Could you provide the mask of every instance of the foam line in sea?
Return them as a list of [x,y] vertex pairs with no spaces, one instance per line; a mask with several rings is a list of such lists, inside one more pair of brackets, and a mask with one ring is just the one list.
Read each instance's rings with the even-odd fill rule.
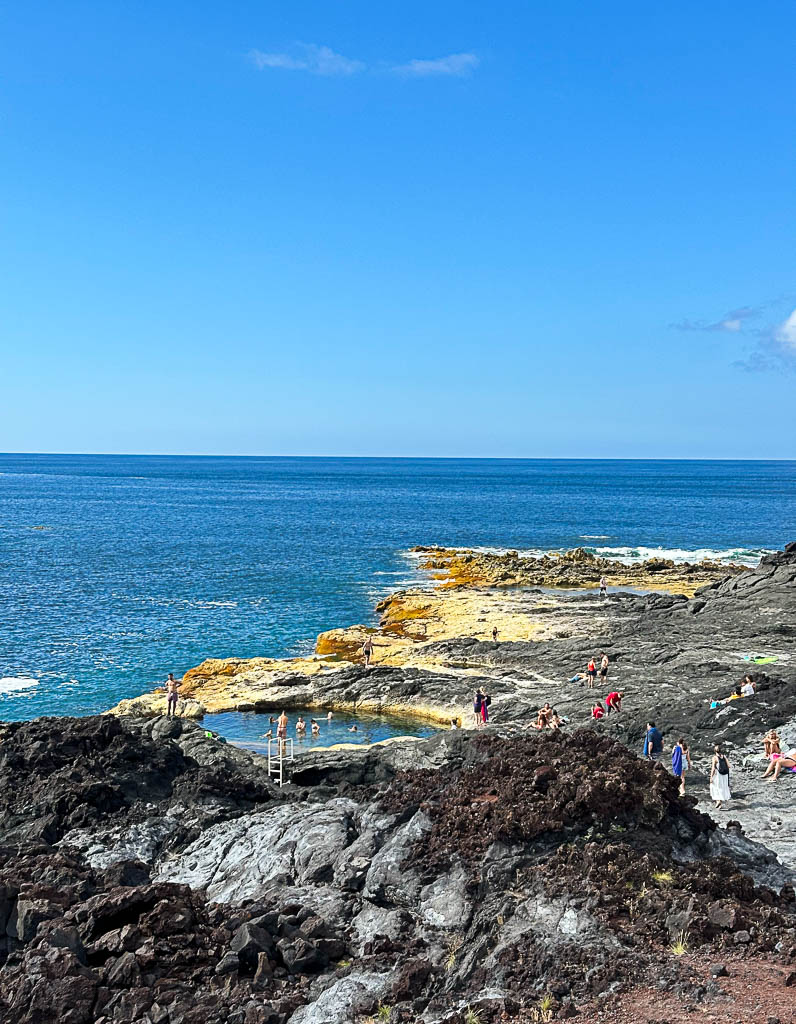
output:
[[[678,564],[707,560],[723,564],[756,567],[763,556],[771,553],[771,549],[740,546],[721,549],[703,548],[690,549],[682,548],[668,548],[656,546],[637,546],[623,545],[597,546],[583,545],[585,550],[600,557],[630,565],[653,559],[665,559]],[[515,549],[520,557],[537,558],[547,555],[561,553],[568,549],[562,548],[518,548],[478,546],[460,548],[486,554],[501,555]],[[419,558],[425,557],[423,552],[412,552]],[[458,550],[455,546],[450,550]]]
[[25,677],[0,677],[0,695],[31,689],[37,687],[39,681],[36,679]]

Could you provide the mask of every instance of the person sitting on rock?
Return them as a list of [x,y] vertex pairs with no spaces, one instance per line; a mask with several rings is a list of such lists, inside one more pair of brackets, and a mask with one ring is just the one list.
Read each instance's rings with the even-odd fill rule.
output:
[[777,762],[782,758],[781,743],[780,739],[776,731],[772,729],[764,738],[764,749],[769,762],[762,777],[764,779],[775,772]]
[[623,691],[613,691],[607,695],[606,700],[607,715],[612,712],[619,713],[621,710],[621,704],[623,696]]
[[539,709],[537,715],[537,719],[532,727],[540,731],[547,727],[551,719],[554,712],[553,709],[549,703],[545,702],[542,708]]
[[601,721],[605,715],[605,710],[603,706],[599,700],[595,704],[591,711],[592,718],[596,721]]
[[771,762],[770,768],[773,767],[773,777],[768,781],[777,781],[780,775],[783,770],[790,770],[796,772],[796,748],[792,748],[786,753],[780,755],[775,761]]
[[781,743],[780,738],[775,729],[772,729],[764,735],[764,748],[766,759],[770,761],[775,760],[781,755]]
[[564,721],[554,707],[548,719],[548,727],[554,731],[559,729],[562,725]]
[[753,696],[756,692],[756,684],[748,674],[741,684],[741,692],[743,696]]

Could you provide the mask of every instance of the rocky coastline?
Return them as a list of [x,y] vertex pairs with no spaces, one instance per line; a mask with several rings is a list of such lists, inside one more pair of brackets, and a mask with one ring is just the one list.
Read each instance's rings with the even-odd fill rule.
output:
[[[182,713],[196,719],[207,713],[301,707],[380,711],[420,716],[447,724],[453,719],[466,726],[470,699],[451,688],[447,698],[436,694],[437,687],[430,687],[431,700],[420,699],[412,687],[390,686],[390,681],[417,673],[467,676],[471,668],[450,657],[449,647],[476,640],[491,643],[496,628],[501,651],[506,652],[508,643],[531,644],[597,629],[611,615],[614,601],[633,596],[626,593],[613,595],[610,603],[583,604],[604,574],[612,587],[630,587],[643,592],[666,588],[670,593],[692,595],[702,585],[718,583],[743,570],[710,562],[680,564],[659,559],[630,565],[598,558],[581,549],[535,559],[520,559],[516,552],[493,554],[435,548],[416,548],[423,556],[421,564],[438,584],[432,589],[407,589],[392,594],[378,604],[379,627],[359,625],[331,629],[318,635],[313,656],[301,658],[209,659],[186,672],[181,683]],[[166,694],[160,690],[118,703],[111,711],[117,714],[163,714]],[[373,666],[401,671],[381,676],[379,692],[361,685],[367,678],[352,667],[363,666],[362,646],[368,637],[374,644]],[[566,588],[577,589],[575,601]],[[582,668],[580,654],[573,664]]]
[[411,550],[421,557],[420,565],[431,572],[447,587],[477,586],[506,587],[597,588],[602,577],[610,580],[612,586],[641,586],[647,589],[692,596],[697,589],[743,571],[743,565],[728,565],[706,559],[699,562],[677,562],[659,557],[632,564],[599,556],[582,547],[562,552],[551,552],[543,555],[522,557],[517,551],[496,553],[463,549],[417,546]]
[[[761,783],[762,733],[773,726],[796,747],[796,544],[751,569],[713,580],[694,594],[558,594],[489,584],[399,595],[383,606],[374,666],[366,667],[339,648],[311,659],[205,662],[184,677],[185,710],[311,706],[404,710],[469,725],[473,689],[480,684],[493,696],[489,728],[442,730],[428,741],[310,751],[297,760],[289,784],[280,789],[269,780],[262,757],[218,742],[189,718],[163,718],[158,695],[147,695],[98,718],[40,720],[3,726],[0,748],[0,1020],[23,1024],[371,1024],[528,1024],[561,1019],[650,1024],[694,1013],[707,1022],[792,1021],[796,962],[794,777]],[[668,743],[683,734],[695,759],[685,798],[669,772],[638,757],[645,722],[654,717]],[[626,692],[622,713],[595,724],[588,714],[595,693],[569,679],[601,650],[610,655],[610,685]],[[725,745],[732,765],[733,800],[726,811],[706,813],[704,768],[714,742]],[[569,721],[559,733],[527,729],[542,701],[550,700]],[[759,683],[755,696],[710,707],[748,673]],[[439,609],[461,596],[456,620],[478,628],[450,635]],[[490,631],[500,615],[532,624],[521,638]]]

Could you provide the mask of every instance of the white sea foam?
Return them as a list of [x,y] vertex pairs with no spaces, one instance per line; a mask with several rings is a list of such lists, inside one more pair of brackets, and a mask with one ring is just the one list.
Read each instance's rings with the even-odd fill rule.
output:
[[[708,560],[722,564],[755,567],[764,555],[771,553],[771,549],[763,549],[741,546],[721,549],[701,548],[693,549],[646,546],[584,546],[586,550],[601,557],[631,565],[655,558],[670,560],[677,564],[698,562]],[[500,547],[477,546],[470,548],[459,548],[480,553],[500,555],[515,549],[520,557],[537,558],[547,555],[561,553],[565,548],[532,548],[528,549]],[[421,557],[424,553],[411,553]]]
[[693,562],[708,560],[724,564],[737,564],[755,567],[762,557],[770,552],[766,549],[747,548],[742,546],[723,549],[700,548],[690,549],[655,547],[609,546],[595,548],[595,553],[603,557],[631,564],[655,558],[667,559],[676,563]]
[[31,689],[37,686],[39,681],[36,679],[25,677],[0,677],[0,696],[15,692]]
[[589,539],[596,540],[601,540],[610,539],[610,535],[580,535],[580,539],[584,539],[589,540]]

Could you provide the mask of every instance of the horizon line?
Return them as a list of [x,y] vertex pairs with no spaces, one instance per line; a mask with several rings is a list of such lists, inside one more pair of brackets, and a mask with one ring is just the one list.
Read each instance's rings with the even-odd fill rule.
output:
[[683,457],[671,456],[656,457],[648,456],[504,456],[388,455],[306,454],[248,454],[224,453],[137,452],[72,452],[33,451],[29,452],[0,452],[0,458],[42,456],[66,458],[145,458],[228,459],[309,460],[316,459],[339,460],[424,461],[481,461],[532,462],[745,462],[796,463],[796,459],[722,456],[718,457],[696,456]]

